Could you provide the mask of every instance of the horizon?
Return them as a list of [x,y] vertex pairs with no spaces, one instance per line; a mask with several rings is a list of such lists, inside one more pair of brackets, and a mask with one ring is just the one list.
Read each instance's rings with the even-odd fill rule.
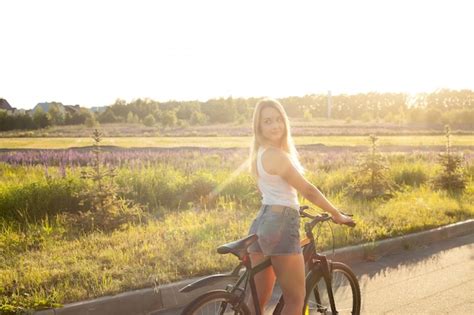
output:
[[159,101],[204,101],[217,98],[284,97],[315,94],[350,95],[361,93],[431,93],[440,89],[461,90],[474,90],[473,63],[474,48],[470,43],[470,30],[474,29],[474,21],[470,16],[472,6],[469,1],[398,1],[381,3],[372,0],[323,2],[305,1],[288,4],[282,1],[254,1],[225,2],[215,0],[159,2],[149,1],[68,1],[46,0],[41,2],[26,0],[0,3],[0,11],[4,13],[0,22],[0,29],[9,29],[8,33],[1,34],[3,48],[0,60],[0,96],[17,109],[31,109],[39,103],[54,101],[88,108],[112,105],[118,98],[130,102],[139,98]]
[[128,100],[125,100],[117,98],[111,104],[102,105],[86,106],[82,104],[68,104],[58,100],[42,101],[37,103],[30,108],[22,107],[17,107],[12,104],[5,98],[0,95],[0,99],[5,99],[9,103],[12,108],[19,110],[33,110],[37,105],[47,103],[47,104],[54,103],[60,103],[64,106],[79,106],[83,108],[89,108],[87,109],[106,107],[114,105],[115,101],[122,100],[129,104],[139,99],[144,100],[148,100],[159,103],[176,102],[190,102],[195,101],[203,103],[213,99],[225,99],[230,97],[235,99],[242,98],[246,99],[253,98],[258,98],[271,97],[279,99],[290,97],[304,97],[309,95],[324,96],[328,96],[329,92],[331,93],[331,97],[335,97],[343,95],[350,96],[360,94],[376,93],[381,94],[404,94],[411,98],[416,98],[417,95],[435,93],[442,90],[459,91],[465,90],[474,91],[474,89],[458,89],[441,88],[431,91],[426,91],[415,93],[411,93],[396,91],[385,91],[381,92],[377,91],[370,91],[347,93],[334,93],[330,91],[326,91],[326,93],[310,93],[303,95],[287,95],[279,97],[267,96],[237,96],[231,95],[214,97],[203,99],[176,99],[160,100],[149,98],[140,97]]

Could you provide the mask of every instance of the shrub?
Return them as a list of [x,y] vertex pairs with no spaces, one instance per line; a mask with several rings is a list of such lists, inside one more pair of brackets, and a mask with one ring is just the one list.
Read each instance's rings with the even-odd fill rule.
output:
[[459,193],[463,191],[466,187],[466,180],[463,175],[462,170],[462,165],[464,161],[463,156],[458,154],[454,154],[451,149],[450,136],[450,128],[448,125],[445,127],[446,143],[446,152],[438,155],[438,160],[441,165],[443,169],[433,180],[433,185],[435,189],[441,189],[446,190],[450,192]]
[[161,113],[160,120],[161,124],[166,127],[172,127],[176,125],[178,121],[176,114],[176,112],[172,110],[166,110]]
[[145,126],[151,127],[151,126],[155,125],[156,122],[154,116],[151,114],[150,114],[145,117],[143,122]]
[[102,134],[99,130],[95,129],[93,133],[94,147],[93,152],[95,156],[91,170],[84,170],[82,173],[82,179],[91,179],[94,184],[78,194],[81,199],[80,205],[84,206],[84,210],[75,215],[71,215],[67,218],[74,227],[79,225],[79,229],[87,232],[92,231],[97,229],[105,231],[109,231],[117,228],[127,223],[135,224],[140,223],[146,218],[145,214],[139,206],[124,199],[118,197],[118,188],[114,181],[116,174],[115,168],[103,169],[105,168],[101,161],[101,154],[100,143],[102,139]]
[[372,144],[370,153],[366,154],[360,162],[351,182],[348,187],[347,192],[351,197],[356,198],[371,199],[380,197],[385,198],[392,197],[394,192],[394,184],[391,179],[387,176],[388,167],[387,167],[385,158],[381,154],[377,152],[377,147],[376,143],[378,139],[375,135],[371,135],[370,140]]
[[208,119],[208,117],[204,114],[198,111],[193,111],[190,118],[190,123],[193,125],[203,125],[207,123]]

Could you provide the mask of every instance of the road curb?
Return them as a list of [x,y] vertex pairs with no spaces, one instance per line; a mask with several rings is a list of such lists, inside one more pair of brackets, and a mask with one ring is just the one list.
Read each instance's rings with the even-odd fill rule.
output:
[[334,256],[331,251],[326,251],[325,254],[331,257],[331,259],[347,263],[354,263],[369,260],[369,261],[376,260],[383,256],[405,250],[431,244],[435,242],[469,234],[474,232],[474,219],[469,220],[448,225],[421,232],[413,233],[396,237],[358,245],[346,247],[335,250]]
[[[184,306],[197,296],[211,289],[225,287],[225,283],[219,283],[213,287],[207,287],[188,293],[180,293],[179,289],[199,278],[194,278],[161,286],[121,293],[113,296],[107,296],[91,300],[68,304],[61,308],[39,311],[33,314],[38,315],[102,315],[111,314],[116,315],[145,314],[160,314]],[[337,249],[333,252],[329,250],[325,252],[331,259],[348,263],[354,263],[366,260],[376,260],[382,256],[425,245],[431,244],[438,241],[474,233],[474,219],[465,221],[424,231],[378,241]]]

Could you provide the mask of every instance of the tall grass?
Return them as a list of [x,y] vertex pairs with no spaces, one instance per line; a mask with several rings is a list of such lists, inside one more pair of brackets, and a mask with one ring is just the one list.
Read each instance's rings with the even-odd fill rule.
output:
[[[255,180],[245,171],[234,175],[234,171],[247,157],[230,151],[224,151],[221,155],[213,153],[200,158],[192,152],[187,152],[184,156],[163,154],[153,160],[138,163],[137,157],[120,161],[115,180],[119,187],[119,195],[147,207],[151,213],[161,215],[167,211],[174,211],[185,208],[190,204],[208,206],[212,206],[212,200],[207,199],[210,193],[246,203],[257,204],[259,198]],[[80,171],[85,168],[73,167],[37,165],[25,166],[0,163],[0,217],[15,219],[35,220],[62,212],[76,212],[80,210],[78,195],[90,182],[80,180]],[[301,155],[303,163],[307,169],[306,177],[326,194],[336,194],[346,190],[354,174],[357,157],[344,152],[340,155],[315,153],[303,151]],[[431,154],[395,155],[388,155],[389,166],[389,177],[400,187],[418,187],[424,184],[435,175],[439,168]],[[467,161],[465,168],[466,177],[472,179],[472,161]]]
[[[79,180],[80,168],[37,165],[23,166],[0,163],[0,285],[0,313],[20,313],[29,309],[37,309],[114,293],[161,284],[201,275],[229,270],[237,261],[229,255],[219,256],[214,249],[219,245],[245,236],[261,201],[254,180],[247,172],[234,173],[235,169],[245,160],[246,156],[227,151],[221,155],[214,153],[201,159],[192,154],[180,159],[178,155],[141,163],[122,161],[116,177],[122,196],[146,206],[153,216],[147,223],[124,225],[115,230],[106,232],[94,231],[80,234],[74,233],[63,213],[78,211],[77,193],[90,183]],[[436,161],[431,154],[389,155],[390,177],[401,187],[391,199],[358,200],[349,198],[344,192],[354,170],[355,159],[348,154],[331,156],[303,151],[302,160],[307,169],[307,178],[320,188],[336,206],[354,214],[357,225],[354,230],[338,226],[333,229],[336,247],[373,241],[446,224],[474,217],[474,168],[471,160],[467,160],[464,170],[469,182],[463,195],[455,195],[431,190],[428,181],[437,171]],[[326,224],[317,229],[320,250],[333,248],[332,233]],[[301,198],[301,203],[308,203]]]
[[63,178],[44,178],[34,182],[18,183],[0,186],[0,217],[6,219],[27,222],[37,221],[49,215],[53,215],[62,212],[73,212],[78,210],[78,199],[74,194],[83,189],[85,184],[76,177],[71,176]]
[[[60,220],[44,221],[28,227],[29,234],[10,224],[3,224],[0,240],[2,251],[2,269],[0,273],[1,293],[4,305],[18,304],[18,310],[65,303],[123,291],[167,283],[191,277],[229,270],[237,261],[235,257],[217,255],[216,246],[245,236],[251,221],[257,210],[220,197],[212,209],[187,208],[179,212],[167,212],[160,220],[152,220],[144,225],[132,226],[109,233],[94,232],[78,238],[69,238]],[[471,183],[470,195],[464,198],[455,198],[443,192],[433,192],[425,185],[411,189],[386,202],[380,200],[376,202],[356,201],[345,198],[343,194],[333,195],[335,204],[353,211],[357,225],[354,230],[338,226],[334,228],[336,247],[390,237],[450,223],[474,217],[474,189]],[[319,249],[332,249],[333,241],[328,225],[324,225],[317,229]],[[36,236],[31,236],[33,230]]]

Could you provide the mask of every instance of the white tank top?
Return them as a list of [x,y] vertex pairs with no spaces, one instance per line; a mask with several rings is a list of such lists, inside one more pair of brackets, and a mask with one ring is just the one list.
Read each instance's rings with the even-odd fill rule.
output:
[[[261,161],[263,154],[267,148],[259,147],[257,155],[258,186],[262,194],[262,204],[267,205],[281,205],[293,208],[294,209],[299,209],[299,204],[296,189],[289,185],[280,175],[273,175],[266,172]],[[294,166],[294,162],[290,159],[290,160]]]

